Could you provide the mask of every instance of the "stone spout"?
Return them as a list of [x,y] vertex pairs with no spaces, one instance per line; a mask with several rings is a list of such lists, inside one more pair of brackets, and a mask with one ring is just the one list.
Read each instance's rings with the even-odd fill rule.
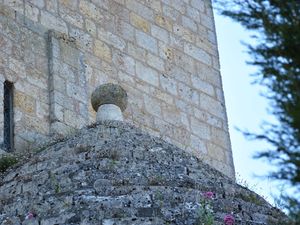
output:
[[123,121],[123,116],[122,112],[126,109],[128,100],[127,93],[120,85],[108,83],[99,86],[94,90],[91,97],[91,101],[93,109],[97,112],[96,119],[97,121],[110,120],[116,120]]

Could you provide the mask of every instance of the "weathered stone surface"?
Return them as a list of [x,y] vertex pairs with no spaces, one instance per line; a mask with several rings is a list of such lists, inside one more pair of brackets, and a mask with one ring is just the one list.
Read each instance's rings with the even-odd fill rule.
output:
[[96,121],[113,120],[123,121],[123,115],[121,110],[117,105],[113,104],[102,104],[98,109],[96,117]]
[[8,154],[7,152],[0,148],[0,157],[4,156]]
[[[231,213],[235,218],[236,224],[250,225],[275,224],[281,219],[285,219],[285,215],[271,206],[262,198],[251,191],[236,184],[230,179],[193,156],[159,138],[155,138],[124,122],[105,121],[81,130],[76,134],[40,150],[41,151],[0,177],[0,224],[38,224],[43,225],[66,224],[112,225],[171,224],[186,225],[197,224],[202,221],[199,215],[199,208],[204,199],[204,193],[210,191],[215,194],[210,203],[214,212],[215,225],[222,225],[224,216]],[[29,214],[34,214],[33,218],[28,218]]]
[[[65,135],[75,128],[80,128],[95,121],[96,115],[89,98],[95,88],[104,83],[118,83],[127,91],[130,104],[124,112],[124,119],[193,153],[199,158],[205,158],[219,170],[234,178],[234,166],[226,161],[218,161],[222,158],[213,158],[211,154],[198,148],[200,142],[206,149],[220,139],[213,134],[212,130],[221,129],[225,132],[219,144],[220,156],[231,152],[220,72],[212,9],[210,0],[81,0],[32,0],[28,1],[16,0],[0,0],[0,84],[7,80],[13,82],[16,93],[15,98],[15,115],[16,133],[15,137],[16,151],[27,151],[24,146],[36,146],[35,140],[39,140],[40,135],[50,138],[54,135]],[[190,125],[196,119],[208,126],[204,129]],[[3,89],[0,85],[0,107],[3,101]],[[0,128],[3,126],[3,117],[0,116]],[[0,129],[0,142],[2,137]]]
[[105,84],[101,85],[94,90],[91,97],[91,102],[94,110],[97,111],[100,106],[106,104],[113,104],[119,106],[122,111],[126,109],[128,101],[128,99],[126,91],[119,85],[108,83],[109,84]]

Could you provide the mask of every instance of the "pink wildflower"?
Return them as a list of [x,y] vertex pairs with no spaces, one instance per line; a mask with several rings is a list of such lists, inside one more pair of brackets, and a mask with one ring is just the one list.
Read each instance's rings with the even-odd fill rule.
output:
[[208,199],[212,199],[214,197],[214,193],[210,191],[208,192],[203,193],[203,196]]
[[28,212],[28,213],[25,218],[26,220],[33,219],[35,216],[36,215],[32,212]]
[[234,225],[235,220],[233,216],[230,214],[229,214],[224,217],[224,221],[225,225]]

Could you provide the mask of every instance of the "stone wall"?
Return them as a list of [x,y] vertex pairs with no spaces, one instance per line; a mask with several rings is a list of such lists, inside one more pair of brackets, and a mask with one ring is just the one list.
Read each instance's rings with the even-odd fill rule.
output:
[[[49,146],[4,174],[0,174],[0,224],[29,225],[60,225],[64,224],[73,225],[164,225],[196,225],[203,224],[224,225],[224,218],[229,215],[235,220],[235,225],[277,225],[290,224],[284,214],[269,204],[262,198],[253,192],[236,184],[230,179],[193,156],[159,138],[155,138],[129,124],[117,121],[105,121],[81,130],[75,135]],[[207,214],[214,218],[214,222],[208,223]],[[211,209],[210,213],[204,212],[204,208]]]
[[125,119],[146,130],[171,142],[203,159],[213,166],[229,176],[234,178],[234,171],[221,79],[219,71],[219,63],[213,16],[210,0],[58,0],[0,0],[0,27],[0,49],[1,59],[0,70],[1,84],[6,79],[15,83],[15,134],[16,150],[22,150],[44,140],[50,135],[60,133],[64,134],[72,132],[73,128],[78,128],[94,121],[95,115],[89,102],[89,97],[93,89],[100,84],[111,82],[121,84],[128,93],[129,99],[129,106],[125,113]]

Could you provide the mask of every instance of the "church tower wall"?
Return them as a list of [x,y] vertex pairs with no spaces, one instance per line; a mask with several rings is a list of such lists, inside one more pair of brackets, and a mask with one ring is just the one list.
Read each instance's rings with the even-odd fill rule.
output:
[[[28,0],[0,0],[0,102],[5,101],[4,88],[5,81],[13,82],[13,104],[14,146],[17,151],[22,151],[39,145],[54,135],[67,135],[78,129],[95,121],[95,114],[90,103],[90,95],[98,85],[110,82],[119,84],[128,92],[129,104],[124,116],[126,120],[149,132],[177,145],[185,150],[194,154],[230,177],[234,178],[234,169],[220,72],[216,37],[211,0]],[[0,127],[4,127],[6,117],[0,116]],[[0,142],[5,142],[3,132],[0,128]],[[0,108],[0,113],[5,114],[4,104]]]

